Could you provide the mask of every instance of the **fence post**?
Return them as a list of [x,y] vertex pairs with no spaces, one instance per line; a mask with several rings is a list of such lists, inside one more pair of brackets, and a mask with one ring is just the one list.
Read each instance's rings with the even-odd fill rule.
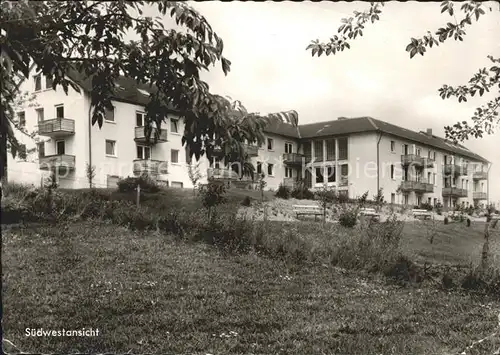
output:
[[138,209],[140,206],[140,193],[141,187],[140,189],[140,184],[138,184],[136,190],[137,191],[136,198],[136,203]]

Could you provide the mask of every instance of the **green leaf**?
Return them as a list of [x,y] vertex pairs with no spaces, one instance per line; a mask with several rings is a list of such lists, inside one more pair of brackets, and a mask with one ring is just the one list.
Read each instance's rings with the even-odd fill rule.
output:
[[414,57],[417,52],[417,49],[416,48],[412,48],[410,52],[410,59]]

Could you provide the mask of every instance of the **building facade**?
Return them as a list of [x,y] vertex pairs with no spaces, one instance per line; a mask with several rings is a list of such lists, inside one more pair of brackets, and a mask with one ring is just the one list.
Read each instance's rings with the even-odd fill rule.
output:
[[[299,181],[304,181],[312,189],[327,185],[350,198],[359,196],[368,191],[370,199],[381,188],[386,201],[397,204],[419,205],[423,203],[434,205],[440,203],[447,207],[458,205],[484,205],[488,202],[489,161],[460,145],[456,145],[432,134],[431,130],[416,132],[369,117],[341,118],[331,121],[300,125],[275,120],[265,129],[265,143],[261,146],[247,145],[247,151],[258,174],[264,174],[268,189],[276,189],[282,184],[292,187]],[[26,147],[25,152],[15,159],[9,157],[8,168],[9,180],[38,185],[53,171],[57,171],[59,186],[66,188],[89,188],[88,166],[95,168],[94,187],[115,187],[118,179],[147,172],[161,183],[173,187],[193,187],[188,173],[190,164],[187,153],[181,142],[184,128],[182,119],[172,110],[159,130],[157,143],[147,142],[144,133],[144,108],[149,96],[147,89],[125,79],[117,81],[117,96],[112,100],[113,110],[107,110],[102,128],[91,124],[90,109],[89,83],[75,75],[69,77],[81,90],[68,89],[67,96],[60,88],[53,90],[50,83],[42,75],[34,74],[21,85],[21,91],[34,93],[34,101],[17,109],[19,122],[29,132],[38,132],[34,140],[22,134],[18,138]],[[239,167],[215,158],[210,161],[204,158],[197,162],[202,184],[210,179],[222,180],[246,187],[252,186],[248,178],[239,176]]]

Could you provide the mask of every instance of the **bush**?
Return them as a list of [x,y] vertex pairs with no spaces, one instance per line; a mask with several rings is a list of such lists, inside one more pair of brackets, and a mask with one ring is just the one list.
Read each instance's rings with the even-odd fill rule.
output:
[[245,196],[245,197],[241,203],[242,206],[249,207],[251,206],[251,198],[249,196]]
[[304,183],[298,183],[293,190],[292,189],[291,196],[292,198],[301,199],[307,199],[311,200],[314,199],[314,195],[308,188]]
[[449,224],[449,220],[447,216],[445,216],[444,221],[444,222],[445,225]]
[[352,228],[356,225],[357,221],[358,212],[357,209],[353,208],[347,208],[340,212],[339,219],[339,224],[344,227],[351,228]]
[[142,175],[138,177],[129,177],[119,180],[117,184],[119,192],[131,192],[135,191],[138,185],[140,186],[142,192],[151,193],[157,193],[160,189],[157,183],[151,178],[147,175]]
[[471,268],[468,273],[463,279],[461,284],[462,288],[469,290],[479,291],[491,293],[498,295],[500,288],[500,270],[494,268],[490,268],[486,270],[482,270],[481,268]]
[[276,197],[284,199],[288,199],[290,196],[290,189],[286,186],[282,184],[280,184],[277,191],[275,195]]
[[428,211],[433,211],[434,208],[430,203],[426,202],[425,203],[421,203],[419,207],[419,209],[424,209]]

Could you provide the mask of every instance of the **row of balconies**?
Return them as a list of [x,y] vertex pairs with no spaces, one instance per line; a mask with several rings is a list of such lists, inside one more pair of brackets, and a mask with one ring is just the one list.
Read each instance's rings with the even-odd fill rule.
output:
[[[38,135],[45,136],[53,138],[59,138],[72,135],[75,133],[75,121],[71,119],[61,118],[52,119],[43,121],[38,124]],[[167,129],[158,129],[153,127],[151,134],[151,141],[153,141],[153,137],[157,136],[158,140],[156,141],[160,143],[168,142]],[[142,143],[146,143],[147,141],[146,136],[144,131],[144,127],[135,127],[134,136],[135,134],[135,141]]]

